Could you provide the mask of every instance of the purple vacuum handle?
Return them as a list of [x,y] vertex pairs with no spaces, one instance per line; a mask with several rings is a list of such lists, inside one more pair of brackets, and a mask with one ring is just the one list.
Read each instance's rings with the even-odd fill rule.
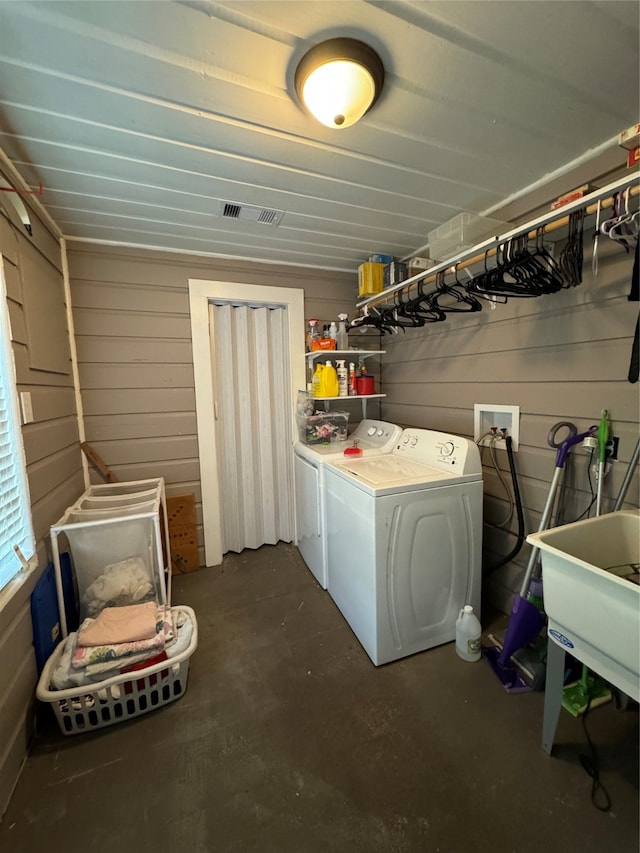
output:
[[[578,434],[576,426],[570,422],[563,421],[555,424],[551,429],[548,435],[547,440],[548,445],[557,449],[555,468],[563,468],[569,451],[571,447],[582,442],[587,437],[594,434],[598,429],[597,425],[592,426],[585,432]],[[561,442],[556,442],[556,436],[558,431],[563,428],[568,429],[569,433],[567,437]]]

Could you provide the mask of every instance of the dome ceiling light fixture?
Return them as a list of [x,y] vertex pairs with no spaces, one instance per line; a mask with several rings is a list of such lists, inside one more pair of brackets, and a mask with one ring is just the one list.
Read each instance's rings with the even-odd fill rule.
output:
[[295,88],[300,101],[318,121],[330,128],[343,129],[356,123],[373,105],[379,97],[384,81],[384,69],[381,59],[375,51],[363,42],[349,38],[335,38],[320,43],[309,50],[302,58],[295,72]]

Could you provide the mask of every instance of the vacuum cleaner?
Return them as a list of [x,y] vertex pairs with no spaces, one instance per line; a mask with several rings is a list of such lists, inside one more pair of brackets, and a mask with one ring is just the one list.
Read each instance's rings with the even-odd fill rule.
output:
[[[539,549],[532,548],[520,591],[514,600],[505,637],[502,644],[496,643],[493,637],[495,645],[483,648],[482,653],[505,688],[509,692],[528,692],[535,688],[535,672],[531,677],[527,677],[526,667],[518,666],[518,658],[513,654],[528,646],[538,637],[544,623],[544,613],[528,596],[534,569],[538,559]],[[538,531],[546,530],[549,526],[562,474],[568,454],[572,447],[583,442],[585,438],[592,436],[599,430],[597,425],[591,426],[586,432],[578,433],[575,425],[567,421],[560,421],[552,427],[547,438],[548,445],[556,450],[554,473]],[[562,441],[557,441],[558,433],[567,429],[567,436]]]

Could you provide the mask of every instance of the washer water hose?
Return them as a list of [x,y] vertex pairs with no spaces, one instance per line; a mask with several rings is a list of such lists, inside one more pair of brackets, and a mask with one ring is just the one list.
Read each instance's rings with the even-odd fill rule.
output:
[[515,462],[512,445],[513,444],[511,436],[507,435],[505,441],[511,476],[518,524],[517,539],[515,546],[509,554],[503,558],[495,565],[487,569],[484,573],[485,576],[494,572],[516,557],[525,541],[525,527],[523,510],[517,474],[515,467]]

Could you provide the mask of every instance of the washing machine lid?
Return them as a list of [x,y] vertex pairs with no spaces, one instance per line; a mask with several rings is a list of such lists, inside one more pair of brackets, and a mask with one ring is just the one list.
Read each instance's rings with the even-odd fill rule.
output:
[[396,454],[387,454],[369,458],[360,458],[346,461],[334,462],[330,466],[336,473],[371,494],[379,495],[452,485],[479,479],[477,475],[460,475],[405,458]]

